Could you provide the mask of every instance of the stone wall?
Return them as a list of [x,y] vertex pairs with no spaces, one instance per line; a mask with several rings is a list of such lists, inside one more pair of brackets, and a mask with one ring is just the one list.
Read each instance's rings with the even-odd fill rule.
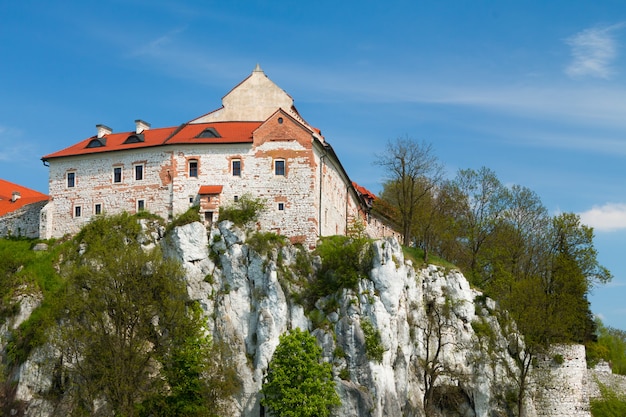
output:
[[[359,212],[356,197],[347,178],[336,161],[331,158],[323,158],[312,148],[310,133],[300,133],[295,129],[290,139],[254,141],[257,144],[179,145],[174,148],[165,146],[97,154],[97,158],[92,155],[68,157],[50,161],[50,180],[49,187],[53,202],[43,215],[42,232],[48,238],[74,234],[99,211],[112,214],[124,211],[135,214],[140,208],[140,201],[145,210],[167,219],[183,213],[192,206],[200,204],[199,188],[208,184],[222,186],[219,205],[230,206],[241,196],[247,194],[266,201],[266,209],[260,216],[258,228],[288,236],[295,242],[314,246],[319,236],[345,234],[349,223]],[[285,175],[276,175],[274,169],[276,159],[285,162]],[[232,160],[240,161],[241,175],[233,175]],[[119,183],[114,182],[114,168],[121,168],[122,178]],[[135,179],[135,168],[138,164],[143,167],[143,178]],[[197,164],[197,176],[190,175],[189,168],[190,160]],[[73,173],[75,179],[72,187],[68,187],[68,173]],[[206,217],[216,220],[215,212]]]
[[[541,375],[535,382],[537,387],[536,416],[541,417],[590,417],[587,370],[587,365],[584,345],[554,345],[551,350],[550,354],[540,358],[537,365],[539,372],[534,375]],[[548,372],[540,372],[547,370]]]
[[0,237],[15,236],[20,236],[30,238],[38,238],[40,225],[39,226],[40,211],[47,203],[47,201],[42,201],[24,206],[19,209],[9,213],[4,216],[0,217]]

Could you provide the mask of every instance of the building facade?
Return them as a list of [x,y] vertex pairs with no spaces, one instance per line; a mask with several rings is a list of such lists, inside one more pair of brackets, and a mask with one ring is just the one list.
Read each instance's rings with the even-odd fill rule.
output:
[[[292,98],[269,79],[257,65],[253,73],[223,97],[221,108],[176,127],[152,128],[148,122],[136,120],[135,131],[118,133],[103,125],[97,125],[97,134],[63,150],[45,156],[41,159],[49,166],[49,192],[51,200],[41,213],[41,237],[58,237],[75,233],[95,215],[147,210],[169,220],[194,206],[198,206],[201,218],[208,224],[216,221],[219,207],[231,205],[244,195],[262,199],[267,204],[257,224],[260,229],[287,236],[295,243],[303,243],[313,246],[319,237],[346,233],[351,222],[358,218],[365,219],[370,206],[363,194],[353,185],[332,148],[317,129],[310,126],[297,112]],[[370,219],[371,229],[377,230],[376,220]]]
[[48,196],[37,191],[0,179],[0,237],[16,237],[39,238],[40,221],[39,223],[41,209],[48,203]]

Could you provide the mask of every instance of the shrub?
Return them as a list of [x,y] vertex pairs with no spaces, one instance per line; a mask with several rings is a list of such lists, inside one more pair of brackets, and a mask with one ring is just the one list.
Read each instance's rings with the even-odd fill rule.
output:
[[335,383],[332,376],[332,365],[322,360],[322,349],[318,346],[316,338],[305,331],[296,328],[289,333],[280,336],[280,341],[269,364],[268,370],[261,391],[263,395],[261,402],[274,416],[308,417],[328,417],[333,407],[340,405],[340,399],[335,390]]
[[184,226],[184,225],[200,221],[199,208],[198,206],[192,206],[184,213],[180,215],[175,218],[168,224],[167,229],[168,232],[177,227]]
[[220,207],[219,212],[219,221],[229,220],[230,221],[237,226],[242,227],[249,223],[257,220],[261,212],[265,207],[265,203],[263,199],[253,197],[247,194],[240,197],[233,205],[226,207]]
[[365,319],[361,321],[361,327],[363,331],[365,339],[365,343],[366,353],[369,359],[374,361],[381,362],[385,351],[382,341],[380,333],[373,325],[370,321]]
[[313,287],[313,291],[316,296],[321,297],[332,294],[341,289],[347,289],[356,290],[360,279],[367,278],[372,261],[372,254],[370,244],[367,239],[357,239],[344,236],[331,236],[321,240],[314,253],[320,256],[322,261],[322,265],[317,275],[317,279]]
[[279,248],[285,245],[289,240],[284,236],[282,236],[272,232],[256,232],[251,235],[246,241],[249,247],[259,254],[266,257],[273,248]]

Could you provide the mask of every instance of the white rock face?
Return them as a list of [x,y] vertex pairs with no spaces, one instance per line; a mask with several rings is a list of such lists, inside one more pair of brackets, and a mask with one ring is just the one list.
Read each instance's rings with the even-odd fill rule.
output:
[[[343,403],[333,414],[337,416],[368,416],[423,415],[425,386],[422,364],[429,361],[442,369],[434,385],[455,390],[462,401],[454,415],[473,416],[493,416],[500,406],[498,395],[505,389],[516,389],[507,371],[514,366],[497,320],[489,314],[486,307],[477,313],[475,303],[476,293],[460,273],[432,266],[417,273],[410,262],[405,261],[401,247],[395,239],[375,241],[373,266],[369,278],[360,281],[357,292],[345,290],[336,300],[322,299],[316,305],[328,323],[315,329],[301,306],[285,294],[277,265],[278,253],[265,259],[245,245],[245,235],[226,224],[220,224],[219,230],[213,229],[207,246],[203,227],[188,225],[178,229],[171,240],[172,249],[165,251],[183,261],[189,277],[189,293],[205,306],[216,339],[229,341],[237,356],[238,371],[245,385],[236,405],[238,416],[260,416],[259,394],[269,362],[282,334],[295,327],[310,330],[322,344],[325,360],[333,363],[337,386]],[[482,358],[479,352],[481,341],[475,334],[471,322],[484,319],[493,329],[496,360]],[[380,362],[367,358],[366,339],[361,323],[368,321],[379,332],[384,353]],[[280,259],[284,267],[294,262],[296,248],[282,248]],[[442,337],[434,337],[433,317],[436,313],[442,316],[435,324],[442,330]],[[209,248],[220,255],[217,267],[209,258]],[[211,274],[211,285],[204,281],[207,273]],[[441,347],[441,353],[436,357],[432,352]]]
[[[186,272],[188,295],[202,304],[214,340],[223,342],[231,348],[243,389],[233,402],[231,415],[249,417],[261,416],[260,393],[264,377],[281,335],[296,327],[310,331],[321,344],[325,361],[331,362],[341,404],[331,415],[339,417],[427,416],[500,417],[511,411],[510,394],[516,392],[514,346],[522,340],[512,327],[501,328],[495,303],[472,288],[462,274],[432,265],[418,272],[405,257],[395,238],[373,242],[373,264],[368,278],[360,280],[357,290],[347,290],[318,300],[307,311],[299,301],[299,288],[289,281],[289,274],[298,272],[297,264],[302,261],[300,250],[288,245],[280,249],[254,248],[253,242],[247,243],[245,233],[223,221],[208,234],[202,223],[195,223],[176,228],[161,243],[165,255],[180,260]],[[14,372],[17,389],[16,399],[26,402],[26,416],[52,416],[54,408],[46,394],[52,384],[55,353],[45,346],[34,350],[29,359]],[[559,401],[569,401],[585,415],[585,397],[577,395],[584,384],[579,377],[584,374],[584,353],[574,349],[576,355],[564,354],[566,365],[571,366],[570,356],[575,357],[576,371],[558,373],[558,386],[567,388],[555,394]],[[5,323],[0,332],[3,349],[11,333],[40,301],[37,297],[23,299],[21,315]],[[565,415],[562,407],[553,407],[552,402],[534,403],[535,394],[530,393],[524,417]],[[160,233],[146,237],[147,248],[163,237]],[[425,400],[438,403],[438,409],[425,412]],[[383,347],[380,360],[367,346]],[[366,331],[372,327],[380,337],[378,344]],[[307,254],[310,263],[319,267],[319,260]],[[576,398],[568,395],[570,385]]]

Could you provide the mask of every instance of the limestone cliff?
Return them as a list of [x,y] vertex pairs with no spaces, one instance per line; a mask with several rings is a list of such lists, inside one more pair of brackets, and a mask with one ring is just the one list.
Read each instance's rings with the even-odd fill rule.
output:
[[[304,258],[314,270],[320,262],[307,251],[287,244],[257,248],[247,242],[247,234],[224,221],[208,233],[202,224],[194,223],[176,228],[163,240],[160,233],[149,235],[145,245],[162,244],[165,255],[180,260],[186,270],[188,295],[201,303],[214,339],[230,345],[243,386],[241,393],[233,400],[232,415],[256,417],[262,414],[259,391],[280,335],[296,327],[309,330],[323,347],[324,359],[332,364],[341,406],[334,411],[334,416],[472,416],[491,417],[515,415],[515,399],[518,388],[515,358],[522,339],[494,302],[472,288],[460,272],[435,266],[416,269],[404,256],[401,246],[393,239],[375,241],[372,245],[373,259],[369,278],[360,280],[357,291],[347,290],[319,299],[306,309],[299,295],[298,273]],[[14,374],[16,398],[26,404],[24,416],[52,416],[55,399],[50,396],[55,353],[47,345],[34,350],[30,357]],[[543,406],[538,407],[532,392],[526,403],[526,416],[561,415]],[[582,408],[573,415],[590,416],[577,392],[570,394]],[[22,304],[30,309],[37,303],[35,297],[32,302]],[[5,326],[1,338],[12,330]],[[425,402],[431,405],[430,412],[425,412]]]
[[[348,291],[318,300],[313,311],[306,311],[290,294],[285,274],[296,262],[298,248],[285,246],[262,257],[245,244],[245,234],[222,223],[208,238],[201,224],[191,224],[175,230],[166,246],[168,254],[181,260],[187,270],[189,295],[203,303],[215,338],[228,341],[237,353],[239,373],[244,380],[244,390],[237,400],[237,411],[244,416],[260,416],[259,393],[265,372],[280,335],[295,327],[310,330],[321,343],[326,360],[333,363],[342,404],[335,414],[339,416],[374,416],[423,415],[425,392],[430,389],[431,399],[445,415],[474,416],[507,415],[507,396],[515,392],[514,372],[515,364],[507,350],[509,342],[493,313],[496,305],[471,288],[461,273],[432,266],[417,271],[404,257],[398,242],[394,239],[377,241],[373,244],[374,256],[370,279],[362,280],[356,292]],[[369,358],[366,350],[365,321],[379,334],[383,352],[381,360]],[[490,330],[477,336],[472,322]]]

